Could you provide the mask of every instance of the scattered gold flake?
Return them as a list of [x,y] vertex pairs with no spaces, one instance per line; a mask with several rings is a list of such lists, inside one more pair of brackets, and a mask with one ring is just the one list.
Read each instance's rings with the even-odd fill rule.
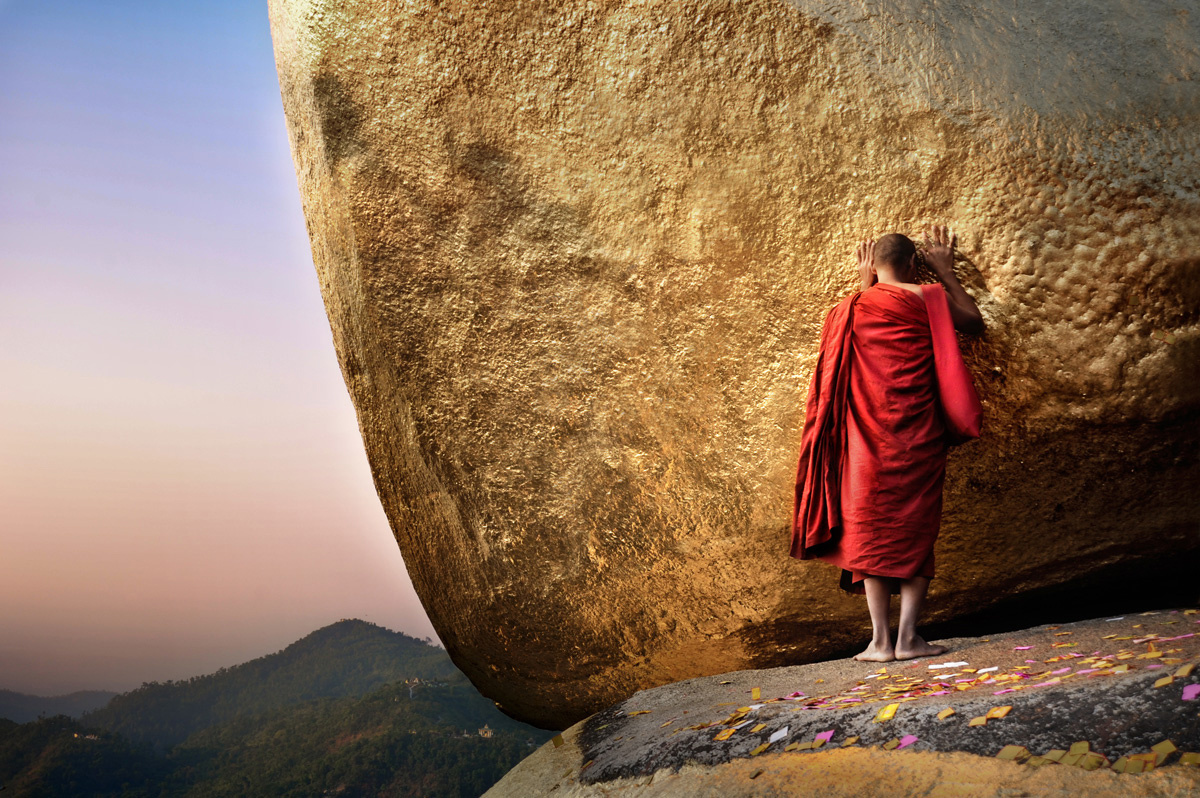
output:
[[1168,675],[1156,680],[1153,684],[1153,688],[1160,688],[1171,684],[1174,680],[1173,676]]
[[893,738],[893,739],[888,741],[881,746],[886,750],[893,750],[898,746],[900,742],[900,738]]
[[752,733],[756,733],[761,731],[766,728],[767,724],[765,723],[759,723],[753,727],[750,731]]
[[996,719],[1003,718],[1011,711],[1012,707],[1011,705],[1006,705],[1004,706],[999,706],[989,709],[985,715],[986,718],[991,719]]
[[885,706],[879,710],[873,721],[874,722],[884,722],[890,720],[894,717],[899,705],[898,703],[893,703]]
[[936,715],[939,720],[943,720],[957,713],[953,708],[945,708]]
[[1157,762],[1161,762],[1172,753],[1178,750],[1176,746],[1169,740],[1164,740],[1151,747],[1151,751],[1155,753]]
[[1030,756],[1030,752],[1022,746],[1011,744],[1003,746],[997,754],[996,757],[1003,760],[1017,760],[1026,758]]
[[762,753],[770,747],[770,743],[764,743],[751,750],[750,756],[756,756]]
[[1090,749],[1090,743],[1087,741],[1080,741],[1072,744],[1068,752],[1070,754],[1086,754]]
[[986,725],[987,719],[986,715],[974,717],[970,720],[968,725],[972,727],[981,726]]

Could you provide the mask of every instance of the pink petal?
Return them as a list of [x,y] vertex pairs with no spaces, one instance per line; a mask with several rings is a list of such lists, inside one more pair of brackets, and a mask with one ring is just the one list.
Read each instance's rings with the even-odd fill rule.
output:
[[916,742],[919,738],[914,735],[906,735],[901,738],[900,742],[896,750],[903,748]]

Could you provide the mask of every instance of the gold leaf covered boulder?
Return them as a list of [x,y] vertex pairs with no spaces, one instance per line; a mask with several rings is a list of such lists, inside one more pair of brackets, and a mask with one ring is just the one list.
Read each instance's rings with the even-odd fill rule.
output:
[[270,18],[286,118],[315,261],[343,374],[355,406],[377,487],[418,593],[455,662],[509,713],[541,725],[562,727],[639,689],[693,676],[826,658],[870,636],[865,604],[839,591],[833,567],[788,559],[788,532],[803,405],[825,311],[854,287],[853,241],[943,221],[960,231],[960,273],[988,320],[987,336],[964,345],[985,405],[985,436],[952,456],[927,618],[946,621],[1020,596],[1093,595],[1102,590],[1168,591],[1171,578],[1146,579],[1145,562],[1194,567],[1200,559],[1200,434],[1200,202],[1198,192],[1200,37],[1188,1],[992,4],[967,0],[827,3],[810,0],[479,2],[398,0],[270,0]]

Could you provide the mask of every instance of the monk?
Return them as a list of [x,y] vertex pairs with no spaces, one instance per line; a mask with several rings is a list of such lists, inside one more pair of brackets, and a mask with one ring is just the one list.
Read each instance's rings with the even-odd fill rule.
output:
[[[923,260],[943,284],[923,287],[915,283],[919,254],[913,240],[896,233],[860,243],[856,252],[862,289],[832,308],[825,321],[819,358],[810,387],[796,484],[791,555],[800,559],[820,559],[841,567],[841,589],[866,597],[873,629],[871,644],[854,659],[881,662],[942,654],[946,647],[925,642],[916,632],[916,623],[934,571],[933,547],[939,531],[947,448],[979,433],[977,428],[959,436],[951,433],[939,394],[938,374],[950,386],[943,370],[948,351],[956,360],[975,408],[979,405],[958,351],[953,329],[977,335],[985,328],[980,311],[953,272],[953,249],[957,238],[943,225],[926,232]],[[900,619],[895,644],[890,638],[889,603],[893,594],[900,595]]]

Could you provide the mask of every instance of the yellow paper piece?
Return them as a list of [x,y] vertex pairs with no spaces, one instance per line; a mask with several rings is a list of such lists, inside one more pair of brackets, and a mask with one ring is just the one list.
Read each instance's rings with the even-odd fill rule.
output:
[[765,723],[759,723],[753,727],[750,731],[752,733],[756,733],[766,728],[767,724]]
[[731,684],[733,680],[724,680],[719,682],[719,684],[724,685]]
[[1038,767],[1052,763],[1042,756],[1032,756],[1024,763],[1033,767]]
[[1062,749],[1053,749],[1042,756],[1045,757],[1044,758],[1053,762],[1058,762],[1066,755],[1067,751]]
[[1003,718],[1011,711],[1012,707],[1011,705],[994,707],[988,710],[985,716],[990,719],[997,718]]
[[817,749],[821,747],[826,743],[826,739],[822,737],[812,741],[811,746],[813,749]]
[[1160,651],[1150,651],[1137,656],[1137,658],[1142,659],[1152,659],[1162,657],[1163,653]]
[[1090,751],[1090,743],[1087,741],[1081,741],[1071,744],[1068,754],[1084,754]]
[[1139,773],[1144,771],[1147,763],[1141,760],[1128,759],[1123,772],[1128,773]]
[[751,750],[750,755],[755,756],[759,755],[770,747],[770,743],[764,743]]
[[968,725],[972,727],[982,726],[986,725],[987,720],[987,716],[978,716],[971,719]]
[[714,737],[714,741],[721,741],[728,740],[737,730],[733,728],[723,730]]
[[672,719],[665,722],[660,725],[660,728],[664,728],[670,724],[674,722],[675,719]]
[[810,740],[809,742],[801,743],[797,744],[797,750],[810,750],[814,747],[812,742]]
[[1070,635],[1073,633],[1068,631],[1069,632],[1057,632],[1056,631],[1055,636],[1059,636]]
[[1069,753],[1060,760],[1060,764],[1067,766],[1077,766],[1080,762],[1086,755],[1082,753],[1076,754]]
[[1115,772],[1122,773],[1126,772],[1126,768],[1128,763],[1128,759],[1126,756],[1122,756],[1112,764],[1112,770]]
[[1188,753],[1183,753],[1180,758],[1179,764],[1195,767],[1200,767],[1200,753],[1190,752]]
[[1151,747],[1151,750],[1157,755],[1156,759],[1160,761],[1168,756],[1178,750],[1171,740],[1164,740]]
[[1184,678],[1190,676],[1194,669],[1195,665],[1193,664],[1189,664],[1182,666],[1175,671],[1173,675],[1178,678]]
[[845,739],[842,744],[842,747],[847,747],[851,745],[856,744],[859,740],[859,736],[853,736]]
[[783,750],[786,752],[798,750],[802,744],[793,742],[787,746]]
[[895,738],[885,743],[881,746],[886,750],[893,750],[898,746],[900,742],[899,738]]
[[1106,767],[1110,764],[1107,758],[1097,752],[1090,752],[1084,756],[1078,764],[1082,769],[1090,771]]
[[1143,753],[1128,756],[1130,763],[1127,767],[1127,772],[1135,772],[1130,769],[1132,765],[1140,764],[1142,772],[1153,770],[1157,763],[1157,755],[1154,753]]
[[561,734],[554,736],[551,740],[555,748],[560,747],[564,744],[564,740]]
[[1128,664],[1122,664],[1112,668],[1111,671],[1114,673],[1123,673],[1128,672],[1130,668]]
[[737,710],[738,713],[747,713],[751,711],[751,707],[747,706],[743,706],[745,707],[739,707]]
[[1185,609],[1182,614],[1189,615],[1194,615],[1200,612],[1200,610],[1194,609]]
[[756,700],[756,701],[761,699],[761,688],[757,687],[753,687],[751,692],[752,700]]
[[1029,756],[1030,752],[1022,746],[1011,744],[1005,746],[997,753],[996,758],[1004,760],[1013,760],[1022,759]]
[[1153,684],[1153,688],[1159,688],[1171,684],[1174,680],[1174,676],[1168,675],[1156,680]]
[[898,703],[892,703],[881,708],[875,717],[873,722],[884,722],[890,720],[894,717],[899,705]]
[[955,714],[957,712],[952,708],[948,708],[941,710],[937,715],[938,720],[943,720]]

